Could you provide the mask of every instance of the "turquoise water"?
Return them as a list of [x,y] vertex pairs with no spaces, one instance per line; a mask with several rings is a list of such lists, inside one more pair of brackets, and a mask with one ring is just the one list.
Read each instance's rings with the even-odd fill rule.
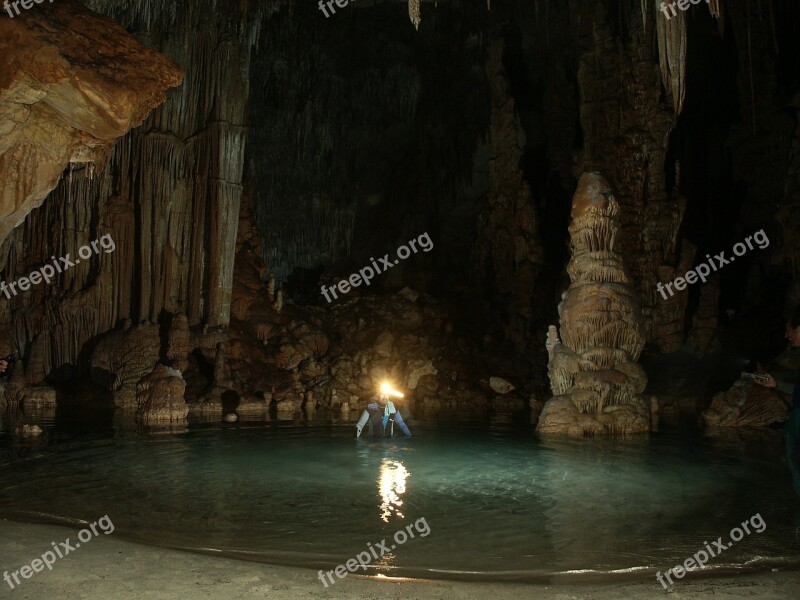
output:
[[50,444],[31,448],[0,439],[0,516],[19,520],[73,523],[79,520],[91,522],[107,514],[115,525],[114,535],[149,544],[213,552],[256,561],[331,569],[386,538],[388,543],[397,530],[418,522],[414,537],[371,564],[371,573],[403,576],[482,578],[536,581],[555,573],[633,573],[646,577],[680,563],[719,536],[728,542],[730,530],[759,512],[767,527],[763,533],[751,533],[708,563],[709,569],[789,567],[800,563],[800,499],[795,496],[776,434],[749,444],[714,440],[697,435],[659,434],[641,440],[540,440],[529,431],[500,426],[449,430],[414,428],[414,439],[354,440],[351,427],[283,427],[263,425],[196,427],[181,435],[122,438],[51,433]]

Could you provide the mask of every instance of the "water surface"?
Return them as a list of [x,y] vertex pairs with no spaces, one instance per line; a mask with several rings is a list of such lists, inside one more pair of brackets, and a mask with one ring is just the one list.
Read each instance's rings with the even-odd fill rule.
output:
[[731,529],[758,513],[767,525],[764,533],[747,535],[707,565],[712,569],[789,567],[800,563],[800,500],[796,497],[775,436],[757,449],[688,434],[659,434],[635,440],[540,440],[529,431],[503,427],[462,428],[450,430],[417,428],[413,439],[354,440],[351,427],[290,427],[241,425],[195,427],[181,435],[119,438],[51,433],[51,445],[31,448],[1,440],[6,452],[0,462],[0,517],[32,521],[91,522],[108,513],[116,528],[114,535],[149,544],[215,552],[255,561],[330,569],[392,535],[416,522],[415,536],[370,566],[373,573],[413,576],[537,580],[555,573],[638,573],[651,578],[650,568],[666,571],[721,536],[726,543]]

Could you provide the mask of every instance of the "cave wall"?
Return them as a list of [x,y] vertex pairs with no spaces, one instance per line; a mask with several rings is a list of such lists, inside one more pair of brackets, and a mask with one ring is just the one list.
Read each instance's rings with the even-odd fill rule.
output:
[[[664,319],[655,288],[662,275],[658,268],[675,264],[679,242],[677,234],[682,215],[677,199],[668,187],[665,175],[666,151],[669,135],[675,121],[671,95],[662,96],[657,58],[652,51],[653,21],[646,28],[636,14],[630,16],[627,44],[612,31],[605,6],[597,3],[585,14],[578,36],[582,52],[578,75],[582,101],[580,109],[583,138],[582,155],[579,159],[583,169],[603,173],[617,192],[621,225],[619,250],[627,260],[633,282],[641,299],[647,339],[660,344],[665,352],[678,349],[662,342],[661,338],[654,339],[654,325]],[[682,327],[682,321],[674,321],[674,327]]]
[[[432,236],[437,251],[393,269],[375,288],[407,285],[483,305],[476,330],[497,326],[517,357],[530,358],[530,340],[555,309],[559,293],[566,288],[566,219],[578,172],[599,171],[609,182],[620,205],[620,250],[641,300],[646,340],[665,352],[679,349],[687,339],[686,325],[695,322],[692,347],[709,348],[717,316],[717,292],[692,299],[688,293],[662,303],[654,286],[685,271],[701,252],[688,234],[686,213],[726,211],[719,198],[704,206],[685,155],[670,146],[685,90],[691,102],[691,82],[677,65],[665,87],[658,12],[643,20],[638,2],[511,3],[493,7],[431,6],[417,30],[408,20],[404,6],[387,3],[349,11],[322,23],[315,6],[237,3],[224,7],[211,0],[194,0],[180,10],[154,2],[90,0],[90,8],[106,13],[186,71],[185,81],[151,117],[117,144],[105,169],[69,169],[55,190],[8,238],[5,279],[17,278],[53,255],[65,255],[108,232],[116,239],[116,249],[1,307],[17,347],[32,358],[33,379],[73,374],[95,338],[122,321],[164,323],[171,314],[184,313],[190,325],[227,326],[230,312],[236,232],[243,187],[250,191],[266,267],[285,282],[295,270],[310,270],[309,280],[346,273],[425,230]],[[720,169],[720,181],[734,172],[746,191],[727,235],[747,234],[744,224],[768,219],[771,203],[785,202],[784,238],[791,242],[794,195],[781,193],[775,179],[788,168],[787,114],[776,114],[771,29],[763,14],[738,7],[726,13],[740,62],[755,68],[738,70],[735,94],[743,117],[731,132],[730,170]],[[683,56],[684,26],[691,35],[697,14],[671,33],[671,52]],[[754,112],[744,99],[755,88],[756,133],[749,133],[746,114]],[[780,265],[797,268],[791,246],[785,243]],[[748,280],[756,282],[769,266],[763,260]],[[476,261],[471,247],[485,248]],[[703,18],[717,26],[703,5]]]
[[486,68],[490,88],[491,110],[489,133],[491,155],[488,164],[488,176],[489,188],[479,209],[477,227],[477,242],[475,250],[477,269],[485,273],[483,284],[487,286],[493,305],[502,307],[505,338],[512,342],[517,352],[525,352],[531,335],[537,279],[542,269],[544,258],[539,236],[540,225],[539,210],[521,167],[522,150],[520,146],[515,103],[509,91],[509,82],[503,63],[505,44],[499,37],[489,44]]
[[257,42],[263,17],[276,5],[248,9],[247,5],[223,6],[211,0],[195,0],[180,9],[157,2],[87,2],[88,6],[119,21],[146,45],[162,53],[185,71],[184,84],[170,93],[163,105],[115,146],[106,169],[97,174],[90,168],[68,171],[40,208],[33,211],[7,240],[10,257],[4,276],[13,280],[54,255],[75,254],[80,246],[111,232],[117,248],[63,274],[52,286],[40,286],[10,301],[8,308],[14,344],[24,356],[35,357],[28,379],[38,381],[46,375],[57,379],[85,369],[89,342],[121,321],[160,323],[170,314],[185,313],[190,325],[224,326],[229,322],[236,232],[242,188],[250,50]]
[[436,249],[423,260],[406,261],[372,283],[378,288],[408,283],[431,290],[460,280],[468,269],[470,236],[453,223],[474,225],[475,208],[462,191],[472,178],[472,152],[479,136],[485,132],[488,120],[480,18],[487,13],[484,7],[431,6],[418,32],[409,21],[404,4],[388,3],[349,9],[321,23],[316,6],[298,6],[281,11],[265,25],[263,40],[253,58],[249,139],[247,159],[254,214],[264,241],[264,260],[279,282],[286,282],[304,271],[313,271],[310,280],[358,268],[427,230]]
[[[794,126],[793,116],[785,91],[780,83],[779,51],[775,20],[786,17],[771,3],[761,6],[751,3],[739,3],[729,7],[731,34],[736,40],[739,67],[736,79],[739,117],[731,129],[725,146],[730,148],[734,187],[740,193],[741,209],[732,235],[734,243],[763,228],[771,241],[770,248],[745,255],[745,260],[737,265],[723,290],[726,294],[726,304],[743,312],[770,299],[763,298],[768,280],[776,275],[773,265],[780,265],[781,255],[798,257],[796,225],[784,219],[780,208],[792,194],[786,185],[791,173],[791,143]],[[777,276],[797,283],[796,271],[790,268],[787,272]],[[800,304],[800,296],[789,291],[785,304]],[[725,207],[713,207],[714,212],[723,212]],[[795,15],[799,7],[794,6]]]
[[180,84],[182,71],[156,52],[140,44],[115,22],[90,11],[74,0],[65,0],[53,6],[45,5],[15,18],[0,18],[0,173],[0,243],[55,186],[68,163],[93,163],[104,166],[115,141],[142,121],[164,98],[165,90]]

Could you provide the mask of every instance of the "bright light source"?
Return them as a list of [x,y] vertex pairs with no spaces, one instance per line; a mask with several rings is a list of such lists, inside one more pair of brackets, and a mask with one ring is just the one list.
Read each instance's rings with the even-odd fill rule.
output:
[[387,382],[383,382],[380,387],[381,395],[392,396],[399,398],[405,397],[402,393],[396,390]]

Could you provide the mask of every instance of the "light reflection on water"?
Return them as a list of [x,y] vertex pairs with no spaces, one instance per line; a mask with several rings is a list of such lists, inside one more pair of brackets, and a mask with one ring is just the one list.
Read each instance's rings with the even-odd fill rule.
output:
[[381,518],[384,522],[388,523],[392,515],[404,520],[404,516],[401,511],[401,507],[403,503],[401,496],[406,492],[406,480],[410,474],[400,461],[391,460],[384,458],[381,464],[378,482],[379,491],[381,498]]
[[727,535],[731,528],[759,512],[768,526],[764,534],[747,536],[708,565],[714,568],[754,562],[762,567],[799,560],[800,503],[792,490],[788,469],[781,461],[780,436],[769,432],[753,441],[708,439],[697,436],[662,434],[630,440],[539,440],[527,430],[521,434],[496,424],[488,429],[435,430],[416,427],[414,439],[352,439],[352,428],[292,428],[252,427],[196,428],[183,435],[86,441],[58,438],[55,445],[18,452],[8,439],[0,443],[10,457],[0,469],[0,516],[35,519],[34,514],[91,521],[108,513],[116,527],[115,535],[147,543],[178,547],[212,549],[253,560],[330,569],[424,516],[430,527],[430,536],[411,539],[372,564],[373,571],[391,575],[477,574],[505,579],[531,579],[553,573],[580,570],[611,571],[642,568],[665,569],[682,562],[703,546],[703,541]]

